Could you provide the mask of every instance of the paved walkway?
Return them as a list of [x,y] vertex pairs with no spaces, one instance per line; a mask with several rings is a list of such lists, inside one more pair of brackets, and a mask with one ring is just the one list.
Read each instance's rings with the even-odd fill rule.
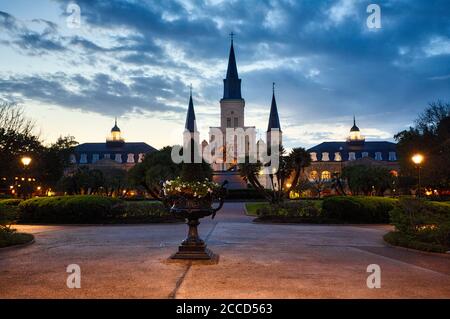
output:
[[[20,230],[35,234],[37,243],[18,249],[0,251],[0,298],[190,298],[413,298],[417,297],[436,298],[450,298],[450,258],[388,247],[382,242],[382,235],[389,230],[390,226],[276,225],[252,223],[252,218],[244,215],[242,203],[228,203],[217,215],[215,220],[205,219],[200,226],[200,233],[212,250],[221,255],[218,265],[203,265],[183,263],[167,263],[166,258],[176,250],[178,245],[185,235],[187,227],[182,224],[96,226],[19,226]],[[67,289],[66,284],[66,267],[70,264],[78,264],[81,268],[81,289]],[[381,289],[368,289],[366,285],[368,264],[378,264],[381,268]]]

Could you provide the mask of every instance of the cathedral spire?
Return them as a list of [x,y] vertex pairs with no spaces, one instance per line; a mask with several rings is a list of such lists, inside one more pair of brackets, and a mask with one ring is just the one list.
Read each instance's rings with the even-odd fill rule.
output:
[[231,41],[231,45],[230,49],[226,79],[224,79],[224,92],[223,99],[241,99],[241,79],[239,79],[238,74],[234,49],[233,41],[234,33],[230,33]]
[[186,118],[185,129],[186,130],[190,132],[195,132],[197,131],[195,114],[194,109],[194,107],[192,97],[192,85],[190,85],[190,96],[187,114]]
[[276,100],[275,97],[275,84],[273,81],[273,92],[271,106],[269,118],[268,128],[268,132],[274,130],[272,129],[277,129],[281,131],[281,127],[278,113]]

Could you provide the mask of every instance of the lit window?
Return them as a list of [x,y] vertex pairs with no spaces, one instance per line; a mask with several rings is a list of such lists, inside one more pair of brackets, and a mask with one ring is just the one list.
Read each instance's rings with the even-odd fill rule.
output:
[[314,170],[310,172],[310,180],[314,180],[317,179],[318,175],[318,172]]
[[334,159],[336,161],[342,161],[341,153],[339,152],[335,152]]
[[120,154],[115,154],[115,161],[119,163],[122,163],[122,155]]
[[127,157],[127,163],[134,163],[134,154],[130,153],[129,153]]
[[349,161],[356,160],[356,156],[355,152],[349,152],[349,156],[348,159]]
[[317,161],[317,153],[316,152],[311,152],[310,154],[312,162],[313,161]]
[[327,152],[323,152],[322,155],[322,161],[329,161],[329,153]]
[[144,154],[142,153],[141,152],[138,156],[138,162],[141,163],[142,162],[144,158]]
[[368,152],[362,152],[362,157],[365,158],[363,157],[368,157],[368,155],[369,157]]
[[80,159],[80,164],[86,164],[87,162],[87,154],[81,154]]
[[70,157],[70,163],[75,164],[76,164],[76,156],[73,154],[71,154]]
[[93,154],[92,161],[92,163],[94,163],[99,160],[99,154]]
[[327,180],[331,179],[331,173],[328,171],[322,171],[321,175],[321,179],[323,180]]
[[397,160],[396,156],[396,152],[389,152],[389,161],[395,161]]
[[382,160],[382,153],[380,152],[375,152],[375,160]]

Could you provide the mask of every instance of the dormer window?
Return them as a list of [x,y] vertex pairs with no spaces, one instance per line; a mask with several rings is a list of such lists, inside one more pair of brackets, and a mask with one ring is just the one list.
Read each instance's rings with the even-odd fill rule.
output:
[[99,154],[93,154],[92,161],[92,163],[94,163],[98,161],[99,159]]
[[375,160],[377,160],[381,161],[382,159],[382,153],[380,152],[375,152]]
[[139,153],[138,158],[138,162],[141,163],[143,161],[145,154],[141,153]]
[[134,163],[134,154],[130,153],[129,153],[127,157],[127,163]]
[[106,153],[108,154],[104,154],[104,159],[110,159],[110,154]]
[[76,157],[73,153],[72,155],[71,153],[70,158],[69,160],[71,164],[76,164]]
[[349,155],[348,160],[351,161],[356,160],[356,153],[354,152],[349,152]]
[[389,152],[389,161],[395,161],[397,160],[396,156],[396,152]]
[[310,153],[311,159],[311,161],[317,161],[317,153],[316,152],[312,152]]
[[115,161],[119,163],[122,163],[122,155],[120,154],[115,154]]
[[335,152],[334,159],[336,161],[342,161],[341,153],[339,152]]
[[84,153],[80,155],[80,164],[86,164],[87,162],[87,154],[84,154]]
[[322,161],[329,161],[329,153],[327,152],[323,152],[322,155]]
[[369,156],[368,152],[362,152],[362,158],[369,157]]

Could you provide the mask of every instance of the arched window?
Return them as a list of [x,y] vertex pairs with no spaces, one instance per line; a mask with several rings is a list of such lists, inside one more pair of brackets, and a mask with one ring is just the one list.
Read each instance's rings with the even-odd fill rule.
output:
[[321,179],[323,180],[327,180],[331,179],[331,173],[328,171],[322,171],[321,175]]
[[130,153],[127,155],[127,163],[134,163],[134,154]]
[[322,161],[329,161],[329,153],[327,152],[323,152],[322,155]]
[[316,152],[312,152],[310,153],[311,159],[311,161],[317,161],[317,153]]
[[318,172],[314,170],[312,171],[311,171],[309,176],[310,180],[314,180],[317,179],[318,175]]
[[119,163],[122,163],[122,155],[120,154],[115,154],[115,161]]

